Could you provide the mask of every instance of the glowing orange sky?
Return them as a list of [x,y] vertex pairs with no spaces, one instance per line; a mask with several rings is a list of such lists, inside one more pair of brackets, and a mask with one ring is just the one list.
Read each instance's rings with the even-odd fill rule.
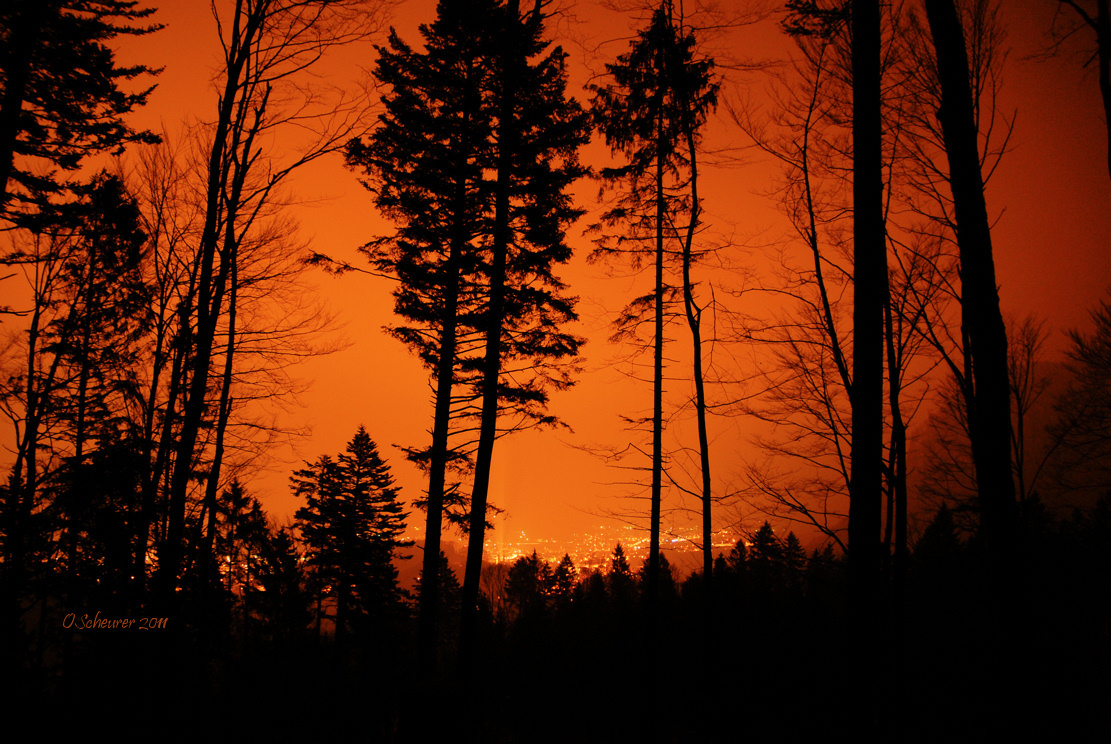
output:
[[[1111,182],[1106,171],[1105,134],[1093,72],[1083,74],[1075,57],[1039,62],[1028,57],[1043,48],[1053,2],[1040,7],[1012,2],[1003,7],[1011,52],[1004,74],[1003,108],[1018,113],[1011,148],[989,186],[989,211],[1002,215],[993,234],[1004,311],[1047,318],[1053,354],[1064,348],[1061,330],[1085,324],[1087,311],[1111,284],[1111,256],[1105,236],[1111,235]],[[501,441],[496,449],[491,499],[508,512],[496,533],[560,539],[599,523],[601,512],[647,508],[622,499],[632,489],[619,483],[629,477],[580,448],[595,445],[619,448],[630,440],[618,416],[643,414],[650,405],[650,385],[625,376],[622,350],[607,342],[610,320],[629,298],[646,290],[646,277],[610,278],[602,268],[585,265],[589,242],[580,232],[594,219],[588,214],[571,232],[580,253],[562,275],[580,299],[580,333],[591,339],[584,350],[586,370],[575,390],[554,396],[552,408],[574,431],[527,432]],[[288,473],[303,460],[339,452],[361,423],[389,460],[408,500],[414,499],[426,484],[391,446],[421,444],[432,421],[428,375],[400,343],[386,337],[380,329],[392,320],[392,299],[387,281],[363,276],[333,278],[318,274],[313,279],[343,326],[340,336],[350,344],[344,350],[307,362],[297,374],[313,382],[301,409],[288,412],[290,427],[311,426],[313,434],[247,486],[281,522],[298,506],[288,491]],[[147,38],[128,41],[124,60],[165,67],[148,107],[136,117],[139,124],[177,134],[184,121],[209,118],[216,105],[210,78],[217,65],[216,31],[205,2],[164,0],[155,18],[168,28]],[[292,183],[297,195],[314,203],[293,208],[313,249],[359,263],[355,248],[386,228],[376,217],[370,197],[336,155],[311,166]],[[702,188],[710,221],[718,232],[761,238],[786,232],[783,220],[766,192],[776,167],[757,159],[744,167],[706,169]],[[746,421],[721,417],[713,422],[715,487],[724,493],[737,484],[746,452]],[[595,42],[629,36],[620,16],[583,2],[558,29]],[[741,57],[791,49],[772,19],[734,32],[727,41]],[[434,19],[434,1],[404,2],[391,19],[403,39],[418,45],[417,24]],[[346,50],[327,69],[352,78],[373,62],[369,45]],[[587,54],[567,39],[559,39],[571,54],[573,94],[583,101]],[[723,115],[710,124],[715,142],[746,144],[740,131]],[[676,326],[674,358],[685,359],[686,330]],[[763,258],[738,251],[737,255],[759,272]],[[599,50],[611,58],[626,48],[621,40]],[[743,85],[766,85],[756,73],[743,78]],[[596,191],[593,184],[583,184],[577,192],[587,199]],[[720,524],[731,522],[737,514],[725,508]],[[584,157],[588,161],[602,149],[594,147]]]

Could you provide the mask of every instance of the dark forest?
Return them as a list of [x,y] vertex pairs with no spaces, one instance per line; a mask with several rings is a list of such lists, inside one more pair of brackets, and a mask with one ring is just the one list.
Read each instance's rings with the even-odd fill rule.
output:
[[[1050,191],[1104,213],[1111,190],[1111,11],[1108,0],[1043,0],[1030,16],[991,0],[574,3],[570,0],[444,0],[409,6],[384,0],[221,0],[197,5],[191,28],[207,35],[209,97],[178,130],[146,124],[163,80],[200,59],[135,60],[149,44],[191,45],[160,9],[129,0],[10,0],[0,7],[0,253],[0,654],[11,736],[230,741],[502,742],[1111,741],[1111,293],[1043,289],[1080,312],[1042,318],[1013,286],[1060,263],[1108,288],[1111,264],[1085,263],[1087,252],[1105,253],[1111,222],[1087,225],[1090,244],[1028,237],[1043,265],[1020,265],[1009,218],[1063,225],[1071,214],[1007,215],[1008,194]],[[1053,121],[1062,141],[1022,142],[1023,102],[1006,97],[1012,35],[1029,49],[1020,66],[1072,77],[1078,108]],[[628,527],[623,542],[513,541],[507,521],[524,501],[556,530],[575,508]],[[310,182],[355,185],[359,244],[302,230]],[[1007,169],[1017,150],[1063,160],[1071,123],[1098,183]],[[321,445],[301,412],[323,393],[346,408],[342,446]],[[342,341],[330,304],[348,291],[385,305],[386,319],[358,309],[356,331]],[[608,442],[590,441],[575,429],[634,398]],[[300,374],[330,363],[350,386],[377,390],[378,405]],[[568,501],[543,500],[539,462],[559,469]],[[604,487],[577,464],[581,454],[611,474]],[[592,378],[610,381],[569,405]],[[523,456],[515,442],[544,442]]]

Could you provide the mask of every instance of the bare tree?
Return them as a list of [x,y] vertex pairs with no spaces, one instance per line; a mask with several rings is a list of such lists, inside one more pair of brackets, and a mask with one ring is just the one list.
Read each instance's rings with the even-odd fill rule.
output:
[[1103,106],[1108,139],[1107,153],[1109,174],[1111,174],[1111,2],[1107,0],[1059,0],[1050,33],[1053,39],[1053,52],[1057,50],[1069,40],[1082,32],[1089,32],[1094,35],[1094,48],[1089,44],[1085,50],[1085,68],[1095,62],[1098,70],[1098,84]]
[[[189,484],[196,474],[201,450],[199,437],[208,408],[210,376],[222,319],[226,319],[243,242],[263,217],[287,177],[302,166],[339,149],[362,128],[361,116],[366,107],[339,92],[300,85],[298,77],[315,65],[330,48],[364,38],[376,18],[364,3],[346,0],[327,2],[320,0],[238,0],[228,13],[212,6],[224,54],[217,111],[205,157],[202,220],[195,262],[195,278],[176,310],[183,331],[178,338],[183,345],[180,371],[188,375],[180,390],[181,424],[173,445],[169,481],[169,507],[166,533],[159,550],[159,583],[163,600],[172,598],[182,563]],[[274,137],[303,137],[282,150],[284,157],[276,157]]]
[[951,189],[956,238],[960,256],[962,329],[968,340],[965,362],[972,374],[965,377],[965,397],[985,533],[992,542],[1004,541],[1014,532],[1017,513],[1011,466],[1011,420],[1009,387],[1007,373],[1007,337],[999,305],[980,154],[976,101],[970,82],[970,65],[963,27],[956,6],[949,0],[931,0],[925,5],[936,52],[940,99],[937,114],[948,164],[948,181]]

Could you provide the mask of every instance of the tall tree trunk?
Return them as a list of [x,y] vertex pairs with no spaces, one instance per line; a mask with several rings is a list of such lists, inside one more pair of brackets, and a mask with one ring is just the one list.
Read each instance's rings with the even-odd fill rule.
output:
[[901,328],[896,327],[890,280],[885,289],[884,311],[887,361],[888,397],[891,421],[891,439],[888,469],[888,532],[893,527],[894,550],[887,541],[890,535],[885,536],[884,556],[891,561],[890,582],[891,652],[891,682],[888,689],[890,704],[889,720],[902,720],[906,710],[906,701],[903,693],[905,594],[909,553],[907,542],[907,445],[906,427],[902,412],[902,355],[896,340],[902,337]]
[[666,216],[666,206],[664,189],[665,147],[664,113],[666,54],[662,44],[657,51],[656,133],[655,196],[655,260],[653,390],[651,503],[650,526],[650,542],[645,591],[650,629],[654,631],[658,594],[663,462],[662,443],[663,352],[664,340],[664,227]]
[[227,341],[215,433],[215,443],[212,463],[206,484],[205,502],[209,523],[205,532],[203,549],[211,556],[213,549],[215,534],[216,509],[222,463],[225,449],[225,436],[234,401],[230,394],[233,380],[235,352],[238,287],[238,242],[234,233],[234,221],[229,220],[226,230],[225,245],[225,259],[231,262],[228,304],[228,318]]
[[[684,121],[685,134],[689,155],[691,212],[683,246],[682,266],[684,290],[684,306],[692,341],[693,365],[693,374],[695,386],[695,405],[699,443],[702,513],[703,592],[707,610],[709,610],[713,596],[712,487],[707,422],[707,408],[702,357],[702,339],[701,330],[702,308],[698,306],[694,297],[694,288],[691,278],[691,270],[693,259],[693,242],[700,218],[701,210],[698,192],[698,174],[695,130],[688,116]],[[685,90],[679,93],[685,98]]]
[[[497,427],[506,270],[511,235],[509,198],[518,138],[516,108],[518,66],[520,62],[523,23],[519,18],[519,0],[509,0],[505,9],[509,32],[502,42],[501,70],[502,84],[497,141],[499,146],[495,199],[495,215],[485,339],[480,430],[470,507],[467,557],[462,592],[460,654],[464,678],[472,673],[476,655],[474,635],[481,573],[492,458]],[[540,7],[538,1],[530,22],[535,22]]]
[[1024,618],[1018,603],[1018,568],[1015,563],[1018,532],[1018,512],[1011,462],[1010,386],[1006,331],[999,305],[990,232],[979,157],[978,136],[969,77],[969,65],[961,21],[954,0],[926,0],[925,6],[936,53],[942,102],[937,113],[948,161],[961,275],[962,331],[967,347],[965,392],[970,440],[981,513],[980,529],[987,549],[989,583],[986,587],[990,644],[983,662],[992,672],[985,720],[1001,721],[1001,738],[1020,738],[1005,703],[1021,695],[1022,668],[1016,662],[1015,647],[1026,635],[1018,629]]
[[[193,340],[190,379],[182,403],[182,421],[170,483],[169,508],[164,549],[160,551],[159,592],[162,601],[168,605],[173,599],[182,557],[188,485],[195,468],[197,441],[205,408],[210,363],[229,270],[228,261],[218,261],[221,218],[233,224],[246,172],[252,160],[250,150],[259,126],[265,100],[251,111],[252,84],[242,76],[251,74],[252,48],[266,14],[266,4],[246,11],[241,0],[237,0],[226,58],[225,86],[222,93],[207,173],[205,219],[200,242],[196,303],[196,330]],[[253,125],[247,122],[251,112],[255,116]]]
[[1011,431],[1010,400],[1006,331],[1000,308],[982,174],[964,34],[955,4],[950,0],[927,0],[925,5],[936,52],[942,104],[937,112],[948,160],[961,270],[962,327],[967,339],[972,374],[966,384],[971,391],[968,421],[981,509],[982,529],[991,549],[996,551],[1012,538],[1017,525],[1017,510],[1010,453]]
[[160,367],[155,367],[156,373],[151,383],[145,437],[149,466],[144,474],[139,515],[136,527],[136,542],[133,568],[132,607],[137,611],[145,605],[147,598],[147,559],[151,538],[151,527],[159,522],[156,506],[156,496],[167,472],[173,450],[176,419],[181,390],[186,381],[184,377],[185,361],[191,343],[188,338],[191,301],[193,294],[191,286],[178,309],[178,335],[174,340],[166,400],[157,448],[155,450],[155,411],[158,394],[158,382]]
[[[436,678],[441,538],[451,415],[451,403],[457,347],[458,310],[461,278],[462,255],[467,240],[468,208],[466,165],[470,154],[467,150],[468,143],[463,143],[463,150],[456,164],[456,180],[452,206],[454,224],[448,259],[445,266],[445,286],[435,400],[432,447],[430,452],[425,537],[419,604],[418,638],[427,678],[429,682]],[[461,115],[464,120],[462,130],[467,132],[467,125],[472,115],[470,108],[472,103],[468,95]]]
[[853,0],[852,11],[854,263],[852,422],[849,533],[849,594],[853,641],[851,652],[856,674],[854,694],[860,705],[853,718],[864,728],[858,732],[863,739],[874,735],[876,722],[875,685],[878,672],[880,574],[882,569],[881,532],[883,437],[883,304],[887,281],[883,207],[880,83],[880,13],[878,0]]

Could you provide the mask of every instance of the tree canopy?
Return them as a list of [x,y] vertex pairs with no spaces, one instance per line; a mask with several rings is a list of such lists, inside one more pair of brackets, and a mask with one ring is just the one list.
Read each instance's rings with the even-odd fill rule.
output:
[[80,185],[72,176],[88,156],[101,152],[119,154],[128,143],[158,141],[152,133],[133,129],[124,119],[129,112],[145,103],[153,86],[127,92],[120,85],[157,72],[143,65],[120,67],[109,44],[116,36],[146,34],[161,28],[143,21],[154,12],[132,0],[9,0],[0,9],[0,78],[4,87],[0,103],[0,207],[10,219],[34,205],[41,209],[51,201]]

